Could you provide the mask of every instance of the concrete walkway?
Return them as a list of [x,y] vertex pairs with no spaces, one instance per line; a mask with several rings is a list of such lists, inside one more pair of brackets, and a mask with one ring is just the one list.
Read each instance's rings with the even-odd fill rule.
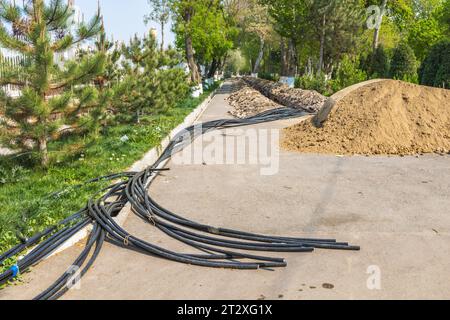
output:
[[[107,244],[90,272],[83,278],[80,290],[71,290],[64,299],[385,299],[450,298],[450,156],[403,157],[345,157],[305,155],[281,151],[279,173],[272,176],[262,176],[258,165],[215,165],[211,164],[185,165],[168,164],[171,170],[158,177],[150,191],[154,199],[168,209],[196,221],[253,232],[273,235],[330,237],[360,245],[361,252],[329,251],[319,250],[310,254],[275,254],[288,260],[288,268],[271,271],[241,271],[209,269],[180,264],[120,249]],[[25,284],[0,291],[0,299],[29,299],[50,285],[73,261],[82,248],[78,246],[40,264],[25,277]],[[159,245],[185,252],[192,251],[131,215],[124,227],[132,233]],[[227,117],[228,106],[225,100],[230,88],[226,85],[223,91],[216,95],[202,121]],[[256,126],[260,128],[282,128],[300,120],[298,119]]]

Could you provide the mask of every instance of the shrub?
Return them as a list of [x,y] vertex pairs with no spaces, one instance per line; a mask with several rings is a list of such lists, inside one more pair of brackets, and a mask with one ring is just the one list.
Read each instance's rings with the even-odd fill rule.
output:
[[402,42],[397,46],[394,50],[393,56],[390,69],[390,77],[397,79],[404,80],[417,78],[417,63],[416,58],[413,51],[409,45]]
[[424,85],[428,85],[430,86],[450,88],[450,41],[446,40],[439,43],[432,47],[430,52],[421,65],[419,73],[420,77],[420,83]]
[[378,47],[372,55],[371,58],[371,71],[369,75],[383,78],[388,76],[389,75],[390,63],[388,55],[385,49],[382,45],[379,45]]
[[259,78],[271,81],[278,82],[280,80],[280,76],[277,74],[271,73],[267,73],[261,72],[257,74]]
[[358,68],[359,64],[359,61],[354,61],[348,56],[344,56],[336,72],[335,79],[331,83],[332,88],[334,92],[336,92],[342,89],[352,85],[367,80],[367,74],[362,70]]
[[390,59],[386,49],[380,44],[376,50],[372,52],[367,55],[361,55],[360,58],[359,69],[365,71],[367,75],[371,78],[384,78],[389,76],[390,63]]
[[336,92],[354,84],[367,80],[367,73],[360,69],[360,61],[353,59],[346,54],[342,59],[337,69],[333,74],[333,80],[328,80],[326,74],[322,73],[314,75],[306,75],[296,78],[295,87],[307,90],[315,90],[324,95],[329,96]]
[[332,94],[332,92],[328,82],[324,73],[318,73],[320,74],[310,75],[306,75],[299,77],[296,78],[295,82],[295,86],[296,88],[300,88],[306,90],[314,90],[324,95],[328,95]]

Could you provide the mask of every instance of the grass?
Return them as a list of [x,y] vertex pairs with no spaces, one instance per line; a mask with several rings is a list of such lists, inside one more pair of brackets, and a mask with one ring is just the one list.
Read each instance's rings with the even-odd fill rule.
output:
[[[162,139],[166,136],[213,91],[214,87],[198,98],[188,98],[163,114],[148,117],[139,125],[126,124],[108,127],[98,139],[94,140],[86,136],[69,136],[60,141],[51,143],[49,147],[51,154],[52,164],[47,171],[29,167],[20,163],[20,159],[11,159],[7,157],[0,157],[0,253],[19,243],[19,236],[29,237],[62,220],[82,208],[90,197],[102,187],[106,186],[105,183],[98,183],[79,188],[72,187],[86,181],[104,175],[126,171],[132,164],[140,159],[149,150],[160,143]],[[50,195],[61,190],[66,190],[56,197]],[[126,135],[130,140],[120,139]]]

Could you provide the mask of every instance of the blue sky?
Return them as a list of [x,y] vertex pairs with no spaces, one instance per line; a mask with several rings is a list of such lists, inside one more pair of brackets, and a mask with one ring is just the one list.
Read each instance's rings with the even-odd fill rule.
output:
[[[158,37],[160,37],[160,28],[156,23],[152,23],[146,26],[144,22],[144,15],[148,13],[151,9],[150,5],[147,2],[147,0],[100,0],[100,2],[105,23],[105,28],[108,34],[113,35],[114,40],[120,40],[127,41],[136,33],[140,35],[147,34],[151,27],[155,27],[158,31]],[[80,7],[87,20],[94,15],[97,9],[97,0],[75,0],[75,4]],[[174,35],[170,31],[170,26],[167,26],[166,33],[166,43],[173,43],[174,39]]]

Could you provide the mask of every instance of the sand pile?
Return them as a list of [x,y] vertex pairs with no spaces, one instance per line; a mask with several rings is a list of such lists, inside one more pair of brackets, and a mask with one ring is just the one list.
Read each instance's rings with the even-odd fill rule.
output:
[[321,109],[327,98],[315,91],[309,90],[304,90],[295,88],[291,88],[287,85],[266,80],[257,78],[245,77],[244,81],[252,87],[260,92],[267,97],[284,106],[303,110],[307,112],[315,113]]
[[263,95],[258,91],[246,85],[244,81],[241,80],[234,85],[238,90],[230,95],[227,99],[229,103],[233,108],[230,112],[232,115],[238,118],[245,118],[256,115],[265,111],[283,107]]
[[310,119],[285,130],[283,140],[283,147],[289,150],[310,153],[319,153],[349,155],[359,154],[364,155],[406,155],[430,153],[450,153],[450,90],[426,87],[393,80],[387,80],[381,82],[373,83],[353,91],[339,100],[331,112],[327,120],[321,128],[317,128]]

